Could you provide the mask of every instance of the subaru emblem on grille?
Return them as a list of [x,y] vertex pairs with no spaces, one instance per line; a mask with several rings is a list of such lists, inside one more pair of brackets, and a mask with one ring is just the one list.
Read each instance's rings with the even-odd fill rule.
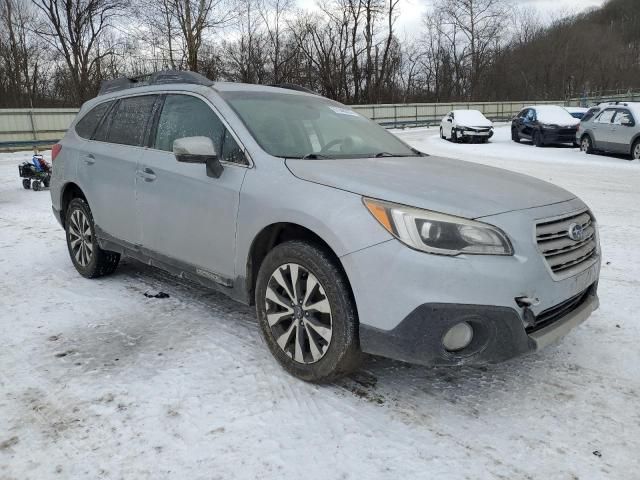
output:
[[584,236],[584,229],[582,225],[576,223],[572,223],[574,224],[571,224],[568,230],[568,235],[571,240],[578,242],[583,240]]

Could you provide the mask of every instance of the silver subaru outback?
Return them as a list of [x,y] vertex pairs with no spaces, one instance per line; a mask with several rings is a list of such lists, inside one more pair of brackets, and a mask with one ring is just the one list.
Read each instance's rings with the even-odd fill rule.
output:
[[275,359],[290,373],[307,381],[328,381],[356,369],[363,352],[425,365],[491,364],[543,348],[585,320],[598,306],[597,288],[600,268],[600,251],[596,220],[588,207],[571,193],[543,181],[496,168],[423,154],[346,106],[290,86],[275,87],[213,82],[191,72],[160,72],[140,83],[122,79],[106,83],[98,97],[87,102],[63,139],[54,147],[51,192],[54,214],[65,230],[70,258],[78,272],[89,279],[114,272],[123,254],[208,286],[255,307],[264,338]]

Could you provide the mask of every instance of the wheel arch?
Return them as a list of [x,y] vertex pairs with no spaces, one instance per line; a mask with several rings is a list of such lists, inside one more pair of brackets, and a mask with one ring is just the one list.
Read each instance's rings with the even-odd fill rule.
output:
[[249,305],[255,304],[255,290],[259,269],[268,253],[278,245],[291,240],[300,240],[308,242],[320,248],[331,257],[335,265],[343,274],[349,289],[349,294],[356,305],[351,285],[345,269],[339,257],[329,243],[314,231],[300,224],[289,222],[277,222],[264,227],[253,239],[247,256],[245,289]]
[[68,182],[62,187],[60,200],[61,200],[60,218],[62,223],[63,228],[65,227],[66,213],[68,207],[70,202],[75,198],[81,198],[87,201],[87,198],[80,186],[73,182]]

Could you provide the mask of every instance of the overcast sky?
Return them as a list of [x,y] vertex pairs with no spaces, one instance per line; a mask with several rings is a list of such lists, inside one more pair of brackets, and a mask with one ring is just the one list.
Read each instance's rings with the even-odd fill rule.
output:
[[[604,4],[607,0],[511,0],[517,5],[530,6],[536,9],[544,18],[559,15],[569,15],[580,12],[594,7],[598,7]],[[401,39],[403,35],[403,30],[408,35],[413,34],[421,28],[421,18],[431,2],[428,0],[401,0],[402,5],[400,18],[397,24]],[[303,0],[306,4],[315,0]]]
[[[607,0],[511,0],[516,4],[524,6],[531,6],[540,12],[543,17],[550,16],[555,16],[561,14],[565,15],[580,12],[593,7],[601,6]],[[397,23],[398,33],[401,39],[405,35],[410,36],[419,31],[421,27],[421,19],[431,0],[401,0],[401,15]],[[306,8],[313,8],[317,0],[298,0],[299,5]]]

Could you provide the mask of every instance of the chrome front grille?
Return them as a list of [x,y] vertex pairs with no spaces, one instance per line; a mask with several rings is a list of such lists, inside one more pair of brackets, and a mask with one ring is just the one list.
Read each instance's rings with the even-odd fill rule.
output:
[[[570,275],[586,268],[593,263],[592,261],[597,255],[597,239],[595,226],[592,216],[586,211],[557,219],[538,223],[536,227],[536,238],[538,246],[553,273],[560,276]],[[572,227],[576,231],[582,230],[582,236],[572,238],[570,231]]]

